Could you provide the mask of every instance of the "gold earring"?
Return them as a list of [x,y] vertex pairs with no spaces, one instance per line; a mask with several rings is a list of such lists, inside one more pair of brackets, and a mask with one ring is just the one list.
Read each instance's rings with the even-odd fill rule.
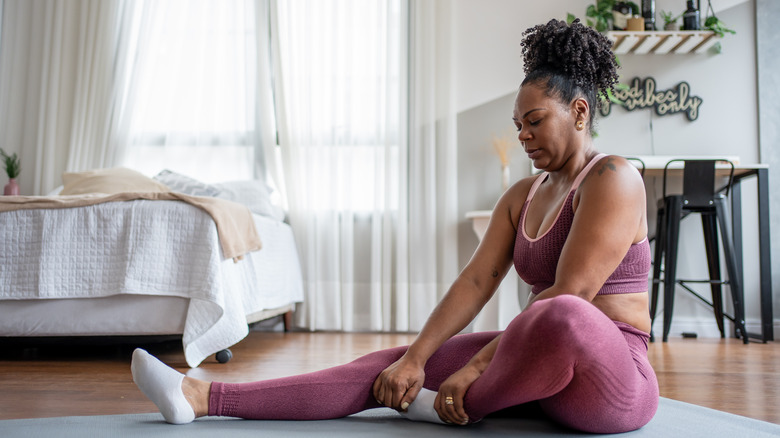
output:
[[582,131],[584,128],[584,123],[582,120],[578,120],[575,125],[577,130],[580,131]]

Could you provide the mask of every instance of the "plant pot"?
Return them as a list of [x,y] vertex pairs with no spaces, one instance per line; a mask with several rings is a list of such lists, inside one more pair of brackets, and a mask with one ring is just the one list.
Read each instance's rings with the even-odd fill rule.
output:
[[677,23],[668,23],[664,25],[664,30],[669,31],[676,31],[678,30],[678,26]]
[[15,179],[11,178],[8,183],[4,188],[4,195],[11,196],[16,196],[20,194],[20,190],[18,185]]
[[632,17],[627,20],[627,31],[637,32],[638,31],[644,31],[644,18],[640,17]]

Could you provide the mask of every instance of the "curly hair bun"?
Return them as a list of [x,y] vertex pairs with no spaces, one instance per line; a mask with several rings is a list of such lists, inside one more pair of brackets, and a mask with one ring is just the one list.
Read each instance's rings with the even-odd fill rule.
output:
[[523,39],[521,43],[526,77],[548,77],[552,75],[561,75],[571,79],[574,85],[587,92],[591,90],[605,93],[609,90],[614,90],[614,85],[618,79],[616,59],[611,49],[613,43],[605,36],[595,30],[580,23],[579,18],[569,25],[563,21],[552,19],[546,24],[541,24],[528,29],[523,34]]

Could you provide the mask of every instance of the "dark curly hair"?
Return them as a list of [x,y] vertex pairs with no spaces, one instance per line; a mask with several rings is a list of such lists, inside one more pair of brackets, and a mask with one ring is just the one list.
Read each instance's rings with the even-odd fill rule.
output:
[[609,39],[592,28],[582,25],[578,18],[568,26],[564,21],[553,19],[546,24],[541,24],[528,29],[524,32],[521,44],[526,76],[522,84],[532,84],[545,86],[547,96],[555,97],[567,104],[579,97],[584,97],[591,108],[589,126],[592,130],[595,112],[600,104],[599,93],[606,95],[608,90],[613,91],[618,79],[617,70],[618,66],[611,48],[613,44]]

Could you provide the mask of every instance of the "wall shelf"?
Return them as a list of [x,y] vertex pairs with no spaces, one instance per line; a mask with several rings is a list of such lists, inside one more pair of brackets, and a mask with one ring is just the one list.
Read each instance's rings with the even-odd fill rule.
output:
[[613,42],[613,53],[618,54],[700,54],[705,52],[722,38],[711,31],[611,31],[606,34]]

